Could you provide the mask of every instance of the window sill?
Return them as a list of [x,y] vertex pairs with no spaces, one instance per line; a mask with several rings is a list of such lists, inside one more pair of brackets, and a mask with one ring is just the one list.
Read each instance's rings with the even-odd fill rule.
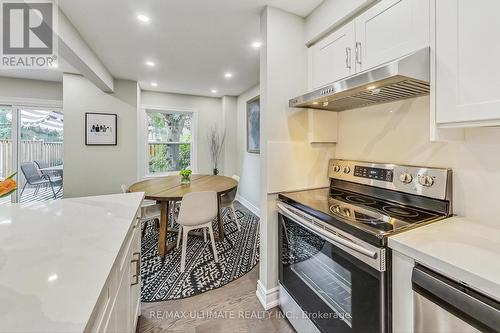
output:
[[152,174],[147,174],[143,176],[143,179],[150,179],[169,176],[174,176],[179,175],[179,172],[181,171],[173,171],[171,172],[158,173]]

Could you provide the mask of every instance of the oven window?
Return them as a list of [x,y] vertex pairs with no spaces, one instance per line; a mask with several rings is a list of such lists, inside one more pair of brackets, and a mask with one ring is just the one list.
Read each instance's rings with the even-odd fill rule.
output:
[[349,271],[334,262],[321,252],[317,252],[308,259],[291,266],[291,270],[320,298],[329,306],[331,310],[335,312],[337,316],[352,328],[351,315],[351,275]]
[[292,220],[280,215],[280,282],[307,315],[322,332],[383,332],[382,325],[383,308],[381,301],[383,278],[381,273],[343,251]]

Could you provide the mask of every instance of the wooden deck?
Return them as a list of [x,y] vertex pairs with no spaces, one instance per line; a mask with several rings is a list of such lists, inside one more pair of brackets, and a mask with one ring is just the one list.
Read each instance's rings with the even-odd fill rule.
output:
[[[21,198],[20,202],[23,203],[28,202],[41,201],[54,200],[54,196],[50,187],[45,187],[41,188],[35,196],[35,189],[27,187],[24,192]],[[10,197],[0,198],[0,205],[12,202],[11,201]],[[63,190],[56,194],[56,199],[62,199],[63,195]],[[58,186],[54,188],[56,192],[59,188]]]

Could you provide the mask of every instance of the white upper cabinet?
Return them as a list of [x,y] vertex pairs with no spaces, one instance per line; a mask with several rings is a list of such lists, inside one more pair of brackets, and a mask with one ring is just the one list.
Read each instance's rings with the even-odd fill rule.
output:
[[436,24],[435,28],[436,78],[436,107],[435,114],[438,125],[453,127],[460,127],[490,125],[500,125],[500,44],[498,40],[498,31],[500,31],[500,21],[497,16],[500,11],[500,1],[496,0],[471,1],[467,0],[436,0],[435,5]]
[[429,0],[383,0],[355,18],[356,42],[356,72],[374,67],[403,56],[425,47],[429,46]]
[[348,76],[354,73],[354,55],[355,35],[354,22],[349,22],[311,47],[309,50],[310,88],[313,89],[323,86],[334,81]]
[[343,26],[333,32],[309,48],[309,89],[315,89],[351,75],[380,65],[429,46],[429,0],[382,0]]

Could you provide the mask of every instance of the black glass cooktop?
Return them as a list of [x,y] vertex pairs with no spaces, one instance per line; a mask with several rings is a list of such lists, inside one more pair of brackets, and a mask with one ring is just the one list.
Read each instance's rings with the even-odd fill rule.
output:
[[336,188],[331,188],[329,194],[328,202],[329,206],[329,213],[334,216],[346,221],[362,225],[371,229],[375,229],[382,232],[393,232],[404,228],[412,224],[425,222],[435,219],[441,215],[432,212],[387,201]]

